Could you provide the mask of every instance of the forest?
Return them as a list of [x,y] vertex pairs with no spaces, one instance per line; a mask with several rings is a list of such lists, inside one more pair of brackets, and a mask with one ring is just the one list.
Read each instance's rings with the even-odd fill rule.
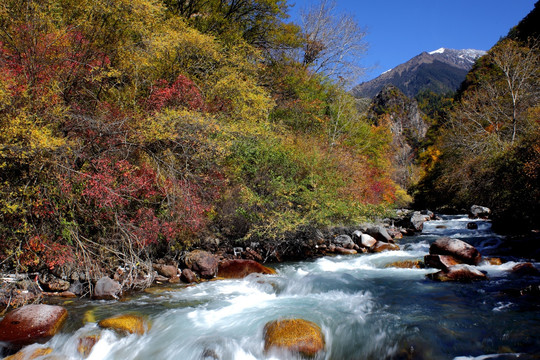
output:
[[304,12],[302,24],[289,23],[287,0],[23,0],[5,0],[0,6],[0,261],[3,270],[30,271],[60,267],[82,268],[91,273],[123,264],[139,264],[167,255],[174,256],[214,239],[235,244],[263,241],[284,241],[303,229],[354,224],[385,216],[393,209],[413,204],[417,208],[460,209],[477,202],[492,208],[496,216],[517,220],[526,227],[538,223],[540,159],[539,50],[533,21],[524,21],[477,63],[455,98],[425,95],[420,104],[431,127],[424,142],[417,146],[414,162],[418,170],[418,180],[407,189],[396,183],[390,123],[370,120],[362,103],[347,92],[359,69],[351,62],[365,51],[364,32],[349,16],[340,14],[326,0]]

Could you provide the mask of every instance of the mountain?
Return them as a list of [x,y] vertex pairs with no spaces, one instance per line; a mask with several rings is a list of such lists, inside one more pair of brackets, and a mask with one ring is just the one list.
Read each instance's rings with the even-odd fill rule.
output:
[[440,94],[456,91],[477,59],[487,53],[485,51],[469,49],[459,50],[441,48],[431,52],[423,52],[405,63],[399,65],[395,68],[385,72],[378,77],[370,81],[359,84],[353,90],[353,96],[360,98],[364,97],[373,98],[386,85],[393,85],[400,89],[406,96],[413,97],[422,90],[428,89]]

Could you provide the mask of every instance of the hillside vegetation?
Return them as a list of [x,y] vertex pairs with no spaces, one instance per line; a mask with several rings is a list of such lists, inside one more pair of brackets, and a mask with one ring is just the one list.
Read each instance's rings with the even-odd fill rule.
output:
[[540,15],[540,3],[536,3],[534,10],[491,49],[486,56],[480,58],[468,75],[453,103],[448,103],[442,108],[434,129],[423,159],[427,173],[416,189],[415,199],[418,206],[435,208],[466,209],[473,203],[481,204],[492,208],[496,225],[503,229],[515,232],[536,228],[540,222],[540,58],[538,19]]
[[65,266],[84,269],[89,277],[111,266],[142,263],[156,257],[175,254],[215,237],[222,241],[277,241],[292,235],[299,227],[354,223],[382,214],[396,199],[397,185],[390,179],[389,144],[390,135],[388,127],[371,125],[358,111],[354,100],[338,82],[321,70],[330,45],[286,20],[288,5],[285,0],[176,1],[172,0],[5,0],[0,6],[0,261],[3,270],[34,271]]

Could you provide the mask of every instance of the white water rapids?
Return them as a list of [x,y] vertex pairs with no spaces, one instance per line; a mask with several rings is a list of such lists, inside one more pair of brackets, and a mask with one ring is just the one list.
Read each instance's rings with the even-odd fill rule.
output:
[[[524,259],[506,257],[507,262],[500,266],[486,265],[478,267],[488,274],[489,280],[475,283],[436,283],[424,276],[435,269],[399,269],[385,266],[396,261],[422,259],[428,252],[430,243],[440,236],[452,236],[471,243],[482,253],[495,254],[502,238],[491,232],[489,222],[477,221],[478,230],[468,230],[466,225],[470,220],[460,217],[445,217],[445,220],[427,222],[421,235],[400,240],[401,251],[345,256],[325,257],[309,262],[277,264],[277,275],[251,275],[245,279],[213,281],[189,287],[175,286],[135,296],[123,302],[79,300],[64,304],[70,313],[68,326],[45,345],[32,345],[36,347],[50,346],[61,359],[82,359],[77,351],[78,339],[85,335],[100,334],[100,338],[87,359],[91,360],[164,359],[218,359],[222,360],[259,359],[296,359],[297,355],[284,352],[264,353],[263,328],[267,322],[281,318],[301,318],[315,322],[322,328],[326,342],[325,351],[315,359],[351,360],[356,359],[533,359],[540,351],[540,307],[536,299],[509,294],[505,290],[519,289],[538,282],[538,278],[513,276],[508,270]],[[82,324],[83,313],[91,309],[97,320],[113,315],[128,313],[144,314],[151,323],[151,329],[144,335],[121,336],[112,331],[99,329],[95,323]]]

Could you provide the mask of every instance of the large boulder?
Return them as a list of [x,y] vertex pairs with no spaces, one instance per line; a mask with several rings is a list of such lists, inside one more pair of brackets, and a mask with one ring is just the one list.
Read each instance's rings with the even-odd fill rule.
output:
[[472,205],[469,212],[469,217],[472,218],[478,218],[487,219],[491,213],[490,209],[486,207],[477,205]]
[[393,240],[392,238],[387,231],[383,226],[377,225],[379,226],[373,226],[368,228],[366,232],[371,236],[374,238],[379,241],[386,242],[392,242]]
[[469,282],[481,280],[486,280],[487,276],[482,272],[476,268],[476,267],[464,264],[455,265],[441,271],[426,275],[431,279],[437,281],[445,282],[450,281],[465,282]]
[[60,306],[46,305],[27,305],[10,312],[4,317],[0,323],[0,342],[6,342],[9,347],[16,348],[38,342],[45,342],[57,333],[66,320],[68,315],[67,310]]
[[482,259],[481,255],[475,247],[461,240],[447,237],[443,237],[438,239],[433,243],[432,243],[428,252],[432,255],[449,255],[454,257],[458,260],[466,264],[475,265],[479,264]]
[[452,266],[457,265],[463,263],[452,256],[448,255],[426,255],[424,258],[424,262],[425,266],[431,268],[435,268],[445,270]]
[[266,352],[273,348],[286,349],[293,352],[297,352],[305,356],[314,356],[324,349],[325,343],[324,337],[320,328],[317,324],[303,319],[286,319],[282,320],[277,320],[267,323],[264,328],[264,348]]
[[216,256],[206,251],[200,250],[194,250],[186,255],[185,260],[186,267],[199,274],[201,278],[210,279],[216,276],[218,269],[218,260]]
[[415,211],[412,215],[410,221],[411,224],[416,231],[421,231],[423,228],[423,223],[427,221],[431,220],[431,218],[430,214],[423,214],[419,211]]
[[147,327],[143,318],[137,315],[126,314],[124,315],[120,315],[105,319],[99,322],[98,325],[103,328],[110,329],[123,333],[137,334],[141,335],[144,334]]
[[267,267],[253,260],[234,259],[232,260],[224,260],[219,263],[218,272],[218,276],[224,278],[235,279],[242,278],[252,273],[270,274],[274,274],[277,272],[275,270]]
[[99,299],[117,299],[120,295],[122,290],[122,286],[116,281],[108,277],[101,277],[97,282],[94,288],[94,298]]

